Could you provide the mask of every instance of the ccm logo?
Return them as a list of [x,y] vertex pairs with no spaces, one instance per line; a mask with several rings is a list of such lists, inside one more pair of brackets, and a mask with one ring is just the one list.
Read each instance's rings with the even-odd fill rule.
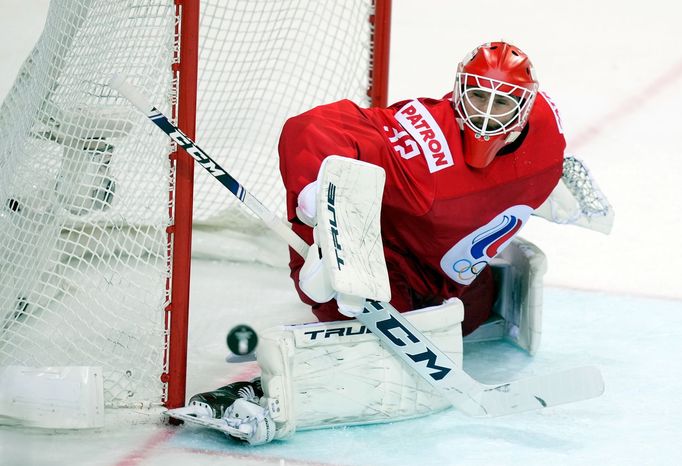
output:
[[[415,362],[426,362],[426,368],[433,370],[428,375],[435,380],[442,380],[451,370],[451,368],[437,365],[437,355],[394,317],[389,314],[388,318],[376,322],[377,330],[387,337],[396,347],[402,348],[405,355]],[[368,305],[379,311],[385,310],[385,307],[380,303],[376,301],[368,301]],[[365,309],[362,313],[370,313],[366,305]]]
[[226,174],[223,170],[219,169],[213,160],[201,149],[195,145],[180,131],[174,131],[168,134],[172,139],[203,167],[209,171],[212,175],[217,177]]

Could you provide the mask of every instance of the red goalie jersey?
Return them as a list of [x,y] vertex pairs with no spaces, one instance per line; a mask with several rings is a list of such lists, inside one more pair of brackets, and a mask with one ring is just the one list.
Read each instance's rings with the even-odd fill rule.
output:
[[[495,296],[492,275],[487,263],[510,242],[528,220],[532,211],[543,203],[561,178],[565,142],[553,106],[540,92],[521,136],[498,154],[490,165],[479,170],[464,163],[462,137],[450,99],[422,99],[399,102],[386,109],[363,109],[346,100],[315,108],[288,120],[283,129],[279,146],[281,174],[286,188],[288,216],[294,228],[308,243],[312,243],[312,230],[296,219],[297,196],[305,186],[316,180],[322,160],[329,155],[339,155],[353,158],[384,167],[386,174],[381,220],[384,249],[391,283],[392,305],[401,312],[441,303],[445,298],[459,297],[465,304],[464,334],[470,333],[488,318]],[[321,304],[311,302],[298,288],[298,273],[305,260],[291,252],[291,273],[302,300],[313,307],[313,311],[320,320],[336,320],[340,318],[335,301]]]

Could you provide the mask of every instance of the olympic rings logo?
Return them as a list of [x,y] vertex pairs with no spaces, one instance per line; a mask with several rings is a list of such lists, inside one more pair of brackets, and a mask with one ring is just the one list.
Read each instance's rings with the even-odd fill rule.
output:
[[459,279],[463,282],[468,282],[473,281],[480,272],[484,269],[488,262],[484,260],[473,263],[467,259],[460,259],[454,263],[452,267],[454,271],[458,274]]

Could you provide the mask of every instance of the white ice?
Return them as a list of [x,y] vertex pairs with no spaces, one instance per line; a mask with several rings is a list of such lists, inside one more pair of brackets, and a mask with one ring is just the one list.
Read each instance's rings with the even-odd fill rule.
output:
[[[465,464],[542,465],[553,464],[677,465],[682,455],[682,405],[678,400],[682,370],[682,290],[678,284],[682,254],[676,243],[682,235],[679,177],[682,173],[682,155],[678,138],[682,121],[682,32],[679,27],[682,9],[678,3],[662,0],[645,2],[604,1],[542,2],[493,0],[475,3],[447,0],[394,1],[390,101],[417,96],[441,96],[450,90],[457,61],[478,43],[502,38],[520,46],[533,58],[543,87],[560,107],[570,151],[585,160],[617,211],[616,222],[611,236],[534,220],[522,234],[545,250],[549,260],[542,346],[533,358],[505,343],[485,343],[465,346],[465,369],[483,382],[496,382],[594,363],[603,371],[607,392],[598,399],[551,409],[490,420],[474,420],[451,410],[434,416],[394,424],[297,433],[291,440],[254,448],[242,447],[215,433],[160,425],[108,428],[98,432],[62,433],[0,429],[0,463],[10,465],[225,465],[352,465]],[[253,365],[226,365],[225,331],[241,321],[261,328],[267,324],[310,318],[305,308],[297,302],[285,269],[254,264],[195,260],[193,266],[192,312],[190,334],[189,393],[211,389],[231,379],[253,373]],[[8,91],[20,64],[41,31],[47,0],[3,0],[0,18],[0,97]]]

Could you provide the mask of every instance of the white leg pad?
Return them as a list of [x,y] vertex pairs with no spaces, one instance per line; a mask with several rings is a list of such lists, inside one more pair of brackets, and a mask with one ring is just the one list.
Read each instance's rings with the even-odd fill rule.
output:
[[491,262],[496,278],[498,296],[493,310],[494,314],[488,321],[464,339],[465,342],[474,342],[494,340],[505,338],[525,350],[532,356],[536,353],[540,345],[542,329],[543,293],[543,278],[547,268],[546,256],[539,248],[527,240],[518,237]]
[[[366,330],[362,324],[354,320],[323,323],[316,323],[279,327],[266,330],[261,337],[256,357],[263,373],[261,380],[265,396],[279,400],[281,409],[272,415],[277,425],[277,438],[285,437],[298,430],[345,425],[379,423],[426,415],[449,407],[450,403],[434,388],[421,379],[383,347],[378,339]],[[406,313],[406,317],[461,367],[462,359],[462,345],[461,322],[463,318],[462,302],[454,298],[442,305]]]

